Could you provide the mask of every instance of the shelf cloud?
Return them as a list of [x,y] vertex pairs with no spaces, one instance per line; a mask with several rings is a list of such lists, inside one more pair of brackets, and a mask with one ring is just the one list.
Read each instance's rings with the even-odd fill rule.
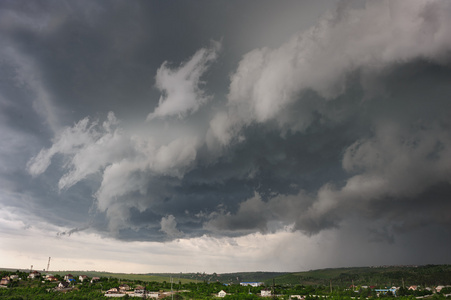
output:
[[[449,245],[451,179],[451,85],[451,2],[436,0],[423,1],[345,1],[316,4],[308,9],[322,13],[307,27],[284,34],[284,40],[274,46],[275,37],[244,43],[250,31],[262,32],[249,24],[263,24],[263,9],[274,6],[265,0],[256,12],[244,7],[250,19],[239,13],[240,2],[221,3],[216,19],[203,7],[198,21],[188,15],[200,7],[183,4],[176,10],[160,3],[91,2],[89,12],[76,4],[56,5],[47,13],[45,5],[1,4],[0,31],[6,42],[0,49],[5,58],[1,63],[4,83],[0,88],[1,133],[7,143],[0,146],[2,203],[6,210],[57,226],[60,239],[69,239],[78,234],[95,235],[123,242],[165,243],[176,249],[189,248],[209,242],[222,245],[231,252],[248,239],[277,241],[289,249],[304,245],[312,256],[320,245],[336,246],[336,256],[326,261],[354,265],[347,256],[358,239],[374,257],[370,259],[356,252],[359,262],[378,263],[388,259],[373,249],[383,249],[403,263],[449,263],[449,254],[431,254],[422,257],[420,249],[402,257],[403,251],[425,239],[434,247]],[[280,12],[294,8],[295,4],[283,1]],[[119,17],[123,25],[110,30]],[[259,253],[262,262],[272,253]],[[236,15],[236,24],[229,18]],[[160,9],[164,17],[155,12]]]

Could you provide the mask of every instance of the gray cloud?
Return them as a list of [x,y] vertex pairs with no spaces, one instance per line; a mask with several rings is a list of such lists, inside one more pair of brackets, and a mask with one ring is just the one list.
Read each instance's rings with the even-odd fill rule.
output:
[[174,216],[172,215],[168,215],[167,217],[163,217],[161,220],[161,231],[168,235],[171,238],[183,237],[183,233],[176,228],[177,224],[177,223]]
[[[62,231],[61,235],[69,235],[79,229],[125,240],[165,241],[205,236],[236,237],[257,233],[272,234],[285,230],[299,231],[310,239],[325,232],[334,232],[343,237],[353,232],[370,244],[383,244],[388,247],[415,241],[432,229],[449,233],[449,207],[451,160],[450,96],[451,5],[445,1],[426,1],[342,2],[335,11],[324,14],[313,27],[294,32],[284,29],[283,41],[278,37],[259,38],[234,47],[232,42],[245,39],[230,32],[241,25],[244,32],[259,31],[246,26],[234,3],[219,2],[224,12],[214,19],[202,10],[198,22],[182,10],[198,10],[197,3],[172,10],[166,4],[154,2],[126,5],[121,0],[108,3],[92,2],[86,10],[78,4],[56,5],[47,14],[40,5],[9,4],[1,13],[9,22],[1,22],[1,34],[7,38],[9,46],[0,46],[5,84],[0,87],[1,135],[9,142],[0,146],[2,191],[25,214],[37,214],[55,224],[76,230]],[[226,16],[236,15],[237,24],[228,22]],[[252,24],[262,24],[251,14]],[[288,2],[281,12],[296,4]],[[207,31],[197,35],[196,26]],[[20,201],[32,203],[28,209]],[[270,5],[265,1],[258,10]]]

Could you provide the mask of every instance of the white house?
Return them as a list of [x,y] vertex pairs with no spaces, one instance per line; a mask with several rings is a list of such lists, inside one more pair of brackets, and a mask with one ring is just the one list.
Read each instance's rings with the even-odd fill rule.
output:
[[83,282],[83,281],[88,279],[88,276],[86,275],[79,275],[79,281],[82,282]]
[[29,274],[28,278],[33,279],[37,278],[41,276],[41,273],[37,271],[33,271]]
[[66,281],[70,281],[68,280],[73,279],[73,275],[72,274],[68,274],[64,276],[64,280]]
[[217,297],[221,297],[222,298],[226,296],[228,294],[223,290],[222,290],[218,293]]
[[149,298],[153,298],[158,299],[160,294],[158,293],[160,292],[147,292],[146,296]]
[[261,290],[261,296],[264,297],[270,297],[271,295],[271,290],[269,289],[265,289]]

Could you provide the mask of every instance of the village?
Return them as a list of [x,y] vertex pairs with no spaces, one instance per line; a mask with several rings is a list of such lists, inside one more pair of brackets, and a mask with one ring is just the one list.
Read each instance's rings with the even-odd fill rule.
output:
[[48,272],[44,274],[36,270],[27,272],[11,272],[7,275],[2,277],[0,283],[0,289],[17,289],[21,286],[35,286],[44,287],[48,293],[60,293],[64,294],[80,290],[93,291],[104,297],[137,297],[151,299],[184,299],[184,295],[189,299],[196,298],[196,292],[206,298],[217,298],[240,299],[247,294],[247,298],[266,297],[303,300],[308,299],[317,299],[333,297],[337,295],[347,296],[353,299],[368,299],[374,297],[402,297],[406,296],[417,299],[440,296],[444,298],[451,297],[451,285],[423,286],[417,285],[384,287],[351,285],[341,290],[334,289],[326,286],[314,289],[302,289],[285,286],[268,285],[263,282],[253,281],[247,281],[232,285],[219,282],[206,282],[186,284],[174,284],[173,278],[170,278],[170,282],[154,283],[150,286],[145,282],[93,276],[93,278],[83,274],[75,276],[69,273],[62,275],[58,274],[54,275]]

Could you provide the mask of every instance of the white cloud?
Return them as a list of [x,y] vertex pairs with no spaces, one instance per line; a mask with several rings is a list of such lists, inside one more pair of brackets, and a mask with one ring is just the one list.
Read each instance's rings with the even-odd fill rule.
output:
[[[362,69],[362,76],[380,71],[393,64],[403,63],[417,59],[426,59],[440,63],[445,60],[451,48],[451,21],[449,17],[451,5],[448,1],[367,1],[364,8],[354,9],[349,7],[338,9],[336,13],[323,18],[318,25],[305,32],[295,36],[289,41],[276,49],[263,48],[254,50],[246,54],[240,62],[236,72],[232,75],[228,100],[228,114],[221,112],[213,119],[209,133],[209,140],[215,138],[223,144],[232,140],[231,136],[236,136],[242,127],[254,122],[264,122],[275,119],[281,122],[286,122],[296,130],[302,130],[309,126],[312,118],[308,117],[315,111],[322,113],[318,107],[313,107],[300,96],[301,92],[309,89],[313,90],[326,99],[331,99],[343,92],[347,74]],[[290,105],[296,102],[301,105],[300,114],[295,121],[287,119],[283,116],[289,112]],[[306,121],[299,123],[299,117]],[[219,131],[218,124],[222,127]]]
[[173,215],[169,215],[167,216],[162,218],[160,223],[161,227],[161,229],[160,230],[166,234],[171,238],[178,238],[182,236],[183,236],[183,232],[177,229],[177,223],[174,216]]
[[201,77],[208,69],[210,64],[216,60],[218,52],[221,46],[219,42],[212,42],[211,48],[203,48],[197,51],[191,59],[175,70],[170,68],[166,60],[157,71],[155,86],[162,92],[162,96],[160,97],[158,107],[155,108],[154,112],[148,115],[147,119],[151,120],[157,117],[176,116],[180,118],[197,111],[201,105],[207,102],[208,98],[205,94],[201,87]]
[[[0,263],[3,267],[20,268],[28,268],[32,264],[36,270],[46,268],[48,257],[52,257],[50,270],[96,270],[100,271],[144,273],[155,272],[225,272],[263,270],[272,271],[297,271],[311,266],[302,259],[317,251],[330,248],[322,247],[329,239],[318,236],[313,239],[308,238],[298,233],[293,233],[288,229],[267,235],[257,234],[252,234],[236,238],[218,238],[205,236],[189,239],[180,239],[165,243],[151,242],[125,242],[103,237],[93,233],[88,230],[74,233],[69,236],[58,236],[57,233],[69,231],[68,228],[54,226],[37,221],[28,227],[23,227],[22,217],[0,210],[0,229],[3,228],[0,243],[5,246],[0,249]],[[174,218],[169,217],[162,219],[162,228],[172,234],[179,234]],[[38,248],[29,247],[30,244],[40,244]],[[275,255],[283,251],[284,255]],[[304,250],[299,253],[300,246]]]
[[47,149],[43,149],[27,163],[27,168],[29,173],[34,176],[41,174],[49,167],[52,157],[58,154],[62,154],[65,162],[63,167],[68,171],[59,179],[59,189],[64,190],[85,179],[92,174],[98,174],[102,177],[100,185],[94,196],[99,210],[107,213],[110,223],[110,228],[114,233],[126,226],[130,215],[129,209],[133,207],[141,211],[145,210],[152,197],[148,193],[149,185],[155,177],[166,176],[182,179],[184,174],[192,168],[197,156],[197,149],[200,145],[196,137],[185,137],[175,138],[166,144],[144,134],[138,135],[126,131],[121,127],[114,114],[110,112],[105,122],[101,125],[96,121],[91,122],[88,118],[81,120],[72,127],[65,128],[57,135],[52,146]]

